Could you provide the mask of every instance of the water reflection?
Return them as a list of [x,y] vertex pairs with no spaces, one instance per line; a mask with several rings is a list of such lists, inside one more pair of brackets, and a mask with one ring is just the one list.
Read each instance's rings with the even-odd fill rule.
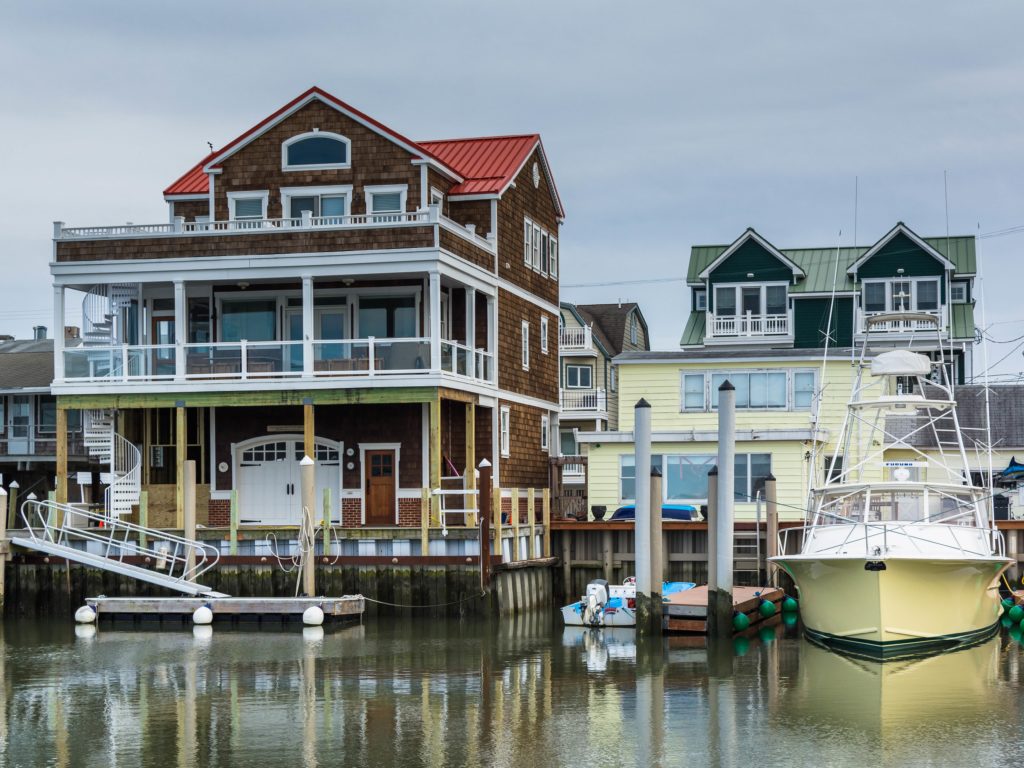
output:
[[767,643],[755,638],[740,656],[730,643],[715,651],[684,641],[638,643],[630,630],[563,630],[548,614],[490,623],[379,620],[375,625],[334,632],[193,632],[99,631],[83,637],[66,623],[7,622],[0,643],[0,695],[5,716],[0,721],[0,764],[13,766],[144,765],[358,765],[495,766],[741,764],[755,758],[761,764],[899,765],[1008,763],[1021,755],[1015,736],[1020,716],[1019,646],[1003,638],[955,654],[883,665],[844,658],[777,631]]

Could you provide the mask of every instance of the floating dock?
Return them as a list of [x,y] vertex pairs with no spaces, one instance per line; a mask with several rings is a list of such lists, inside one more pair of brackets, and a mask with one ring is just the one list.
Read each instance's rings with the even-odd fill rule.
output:
[[[707,634],[707,618],[708,590],[707,585],[701,585],[690,589],[670,595],[663,600],[664,627],[667,632],[678,633]],[[763,622],[773,620],[776,624],[781,613],[781,603],[784,598],[783,590],[776,588],[768,588],[737,586],[733,588],[733,605],[734,611],[746,614],[750,621],[750,627],[754,628]],[[775,605],[775,613],[766,619],[760,612],[761,602],[768,600]]]
[[101,597],[87,598],[86,602],[96,613],[98,620],[145,622],[153,621],[192,622],[193,613],[201,606],[210,607],[214,621],[251,622],[280,624],[292,621],[301,623],[304,611],[315,605],[323,611],[325,623],[339,623],[360,621],[365,608],[365,601],[362,595],[345,595],[338,597],[307,597],[285,598],[263,597]]

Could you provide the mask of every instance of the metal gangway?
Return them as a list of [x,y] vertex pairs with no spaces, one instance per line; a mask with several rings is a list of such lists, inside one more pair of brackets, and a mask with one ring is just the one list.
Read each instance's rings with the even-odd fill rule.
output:
[[[21,507],[21,514],[28,536],[10,538],[13,544],[118,574],[194,596],[228,597],[198,582],[199,578],[217,564],[221,552],[214,546],[155,529],[146,528],[117,518],[50,501],[27,500]],[[128,558],[149,558],[154,570],[127,562]]]

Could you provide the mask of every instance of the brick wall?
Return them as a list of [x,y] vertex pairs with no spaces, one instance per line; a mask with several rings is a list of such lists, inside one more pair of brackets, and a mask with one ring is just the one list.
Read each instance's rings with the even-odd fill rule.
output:
[[345,527],[357,527],[361,525],[361,500],[357,498],[344,498],[342,501],[342,525]]
[[402,498],[398,499],[399,511],[399,525],[417,527],[421,525],[421,506],[422,502],[420,498]]
[[209,525],[212,527],[230,527],[230,499],[210,499],[208,509]]

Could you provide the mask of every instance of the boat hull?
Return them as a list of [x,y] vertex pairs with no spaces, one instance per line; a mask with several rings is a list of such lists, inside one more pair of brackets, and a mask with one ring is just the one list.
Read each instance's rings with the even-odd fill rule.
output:
[[794,580],[798,589],[805,632],[810,639],[837,650],[882,659],[920,655],[982,641],[997,631],[1000,610],[997,578],[1011,562],[999,557],[951,559],[895,558],[869,560],[862,557],[828,557],[803,555],[773,558]]

